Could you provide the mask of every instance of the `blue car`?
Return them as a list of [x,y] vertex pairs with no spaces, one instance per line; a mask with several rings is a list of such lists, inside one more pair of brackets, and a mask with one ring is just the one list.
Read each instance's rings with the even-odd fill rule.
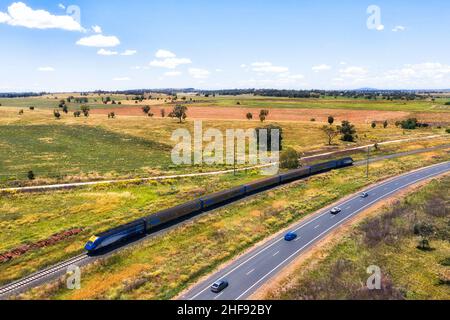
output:
[[286,242],[287,241],[292,241],[297,238],[297,234],[293,232],[290,232],[286,234],[284,238]]

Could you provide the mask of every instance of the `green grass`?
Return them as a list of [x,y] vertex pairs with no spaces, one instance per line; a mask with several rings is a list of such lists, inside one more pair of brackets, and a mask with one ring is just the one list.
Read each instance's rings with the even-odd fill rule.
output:
[[24,180],[29,169],[33,171],[37,177],[58,177],[64,175],[83,175],[93,172],[103,174],[112,172],[123,173],[138,171],[144,172],[145,168],[160,170],[167,169],[170,159],[171,146],[163,143],[137,137],[112,132],[101,128],[89,126],[56,125],[6,125],[0,126],[0,175],[0,183],[6,179]]
[[[414,192],[393,206],[379,210],[374,217],[365,220],[328,251],[323,259],[312,258],[304,263],[281,285],[281,289],[268,293],[267,298],[272,299],[417,299],[442,299],[446,300],[450,299],[449,268],[444,262],[450,260],[450,227],[448,223],[449,211],[448,204],[449,198],[450,178],[446,177],[432,182],[421,190]],[[420,237],[414,234],[414,225],[425,222],[432,224],[436,230],[430,241],[432,251],[422,251],[417,248]],[[369,291],[364,286],[368,277],[366,269],[370,264],[380,267],[384,280],[382,290]]]
[[[434,102],[425,100],[407,101],[396,100],[396,101],[358,99],[340,98],[335,99],[330,97],[318,99],[284,98],[272,97],[258,97],[246,95],[241,96],[217,96],[214,98],[194,97],[198,102],[193,105],[210,106],[235,107],[266,108],[293,108],[316,109],[337,109],[360,110],[395,111],[418,112],[450,112],[449,106],[445,106],[446,99],[439,99]],[[237,104],[239,101],[240,105]]]
[[365,178],[365,167],[355,167],[327,173],[268,192],[218,210],[198,219],[193,223],[178,227],[164,235],[153,238],[93,265],[83,271],[82,289],[77,291],[66,291],[62,282],[56,283],[46,289],[40,288],[26,295],[27,298],[75,299],[166,299],[171,298],[222,263],[228,261],[255,243],[305,216],[342,197],[360,189],[369,183],[419,167],[449,158],[445,151],[426,154],[406,157],[399,159],[386,161],[372,165],[372,176],[368,182]]

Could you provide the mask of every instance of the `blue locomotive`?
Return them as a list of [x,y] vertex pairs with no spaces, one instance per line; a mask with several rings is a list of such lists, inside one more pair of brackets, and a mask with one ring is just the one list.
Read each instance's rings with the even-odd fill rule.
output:
[[235,199],[275,187],[281,184],[301,179],[313,175],[353,165],[353,159],[349,157],[343,159],[326,162],[300,168],[281,174],[219,192],[191,201],[175,207],[163,210],[151,215],[93,236],[89,240],[85,246],[86,250],[91,253],[126,240],[146,234],[156,228],[179,219],[229,202]]

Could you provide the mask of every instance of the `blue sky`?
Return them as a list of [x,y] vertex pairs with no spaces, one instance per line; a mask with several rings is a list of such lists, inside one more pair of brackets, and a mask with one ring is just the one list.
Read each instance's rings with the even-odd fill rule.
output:
[[[127,0],[44,1],[28,0],[22,2],[0,0],[0,38],[2,46],[0,53],[0,91],[76,91],[80,90],[183,87],[214,89],[219,88],[251,88],[334,89],[372,87],[387,89],[450,88],[450,2],[445,0],[413,1],[340,1],[190,0]],[[79,8],[79,19],[70,6]],[[376,11],[367,11],[370,5],[376,5]]]

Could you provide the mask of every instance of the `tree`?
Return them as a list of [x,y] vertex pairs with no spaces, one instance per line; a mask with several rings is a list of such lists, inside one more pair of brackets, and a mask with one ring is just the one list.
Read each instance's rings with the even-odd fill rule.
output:
[[65,105],[66,107],[66,103],[64,99],[62,100],[60,100],[59,104],[59,108],[64,108]]
[[81,105],[81,110],[86,118],[87,117],[89,116],[90,107],[85,105],[84,105],[82,107]]
[[27,176],[29,180],[33,180],[35,179],[35,175],[33,171],[29,171],[27,174]]
[[63,112],[67,114],[68,113],[68,109],[67,105],[64,105],[62,109],[63,109]]
[[434,226],[429,223],[425,222],[423,223],[417,223],[414,227],[414,234],[419,236],[422,238],[420,239],[418,248],[422,250],[429,250],[430,248],[430,239],[433,234],[434,234],[435,230]]
[[[278,130],[279,136],[279,150],[273,150],[276,151],[281,151],[282,149],[283,131],[281,127],[273,125],[268,125],[268,126],[260,128],[255,129],[257,141],[258,151],[261,147],[261,145],[267,146],[266,150],[269,151],[273,151],[271,150],[272,146],[272,130]],[[260,141],[260,130],[266,130],[267,134],[267,138],[266,141]]]
[[75,111],[73,114],[74,117],[80,117],[81,116],[81,112],[79,111]]
[[371,123],[371,127],[374,129],[375,129],[377,125],[375,121]]
[[147,105],[143,107],[142,108],[143,112],[146,114],[148,114],[150,112],[151,108],[151,107]]
[[108,114],[108,118],[114,119],[115,117],[115,112],[111,112]]
[[300,162],[299,160],[300,156],[296,150],[292,148],[288,148],[288,149],[282,152],[280,158],[280,167],[286,169],[296,169],[300,166]]
[[386,120],[385,122],[384,120],[383,127],[384,128],[386,129],[388,126],[388,121]]
[[328,145],[332,145],[333,140],[340,134],[339,130],[338,130],[331,126],[327,126],[325,124],[322,128],[323,133],[324,132],[328,139]]
[[261,122],[264,122],[269,114],[269,110],[260,110],[259,118]]
[[328,122],[330,126],[334,123],[334,117],[333,116],[329,116],[328,118]]
[[342,136],[341,139],[343,141],[350,142],[354,142],[356,137],[355,138],[356,131],[355,126],[348,121],[346,120],[344,121],[342,121],[341,126],[338,126],[338,129]]
[[165,117],[165,112],[166,114],[165,109],[161,109],[160,111],[162,119],[163,118]]
[[56,119],[60,119],[61,115],[59,111],[58,110],[54,110],[54,115]]
[[249,113],[246,114],[247,121],[248,120],[252,120],[253,118],[253,114],[249,112]]
[[178,118],[180,123],[187,118],[187,107],[182,105],[176,105],[172,111],[169,115],[172,118]]
[[22,108],[19,112],[19,115],[23,115],[24,114],[24,110]]

